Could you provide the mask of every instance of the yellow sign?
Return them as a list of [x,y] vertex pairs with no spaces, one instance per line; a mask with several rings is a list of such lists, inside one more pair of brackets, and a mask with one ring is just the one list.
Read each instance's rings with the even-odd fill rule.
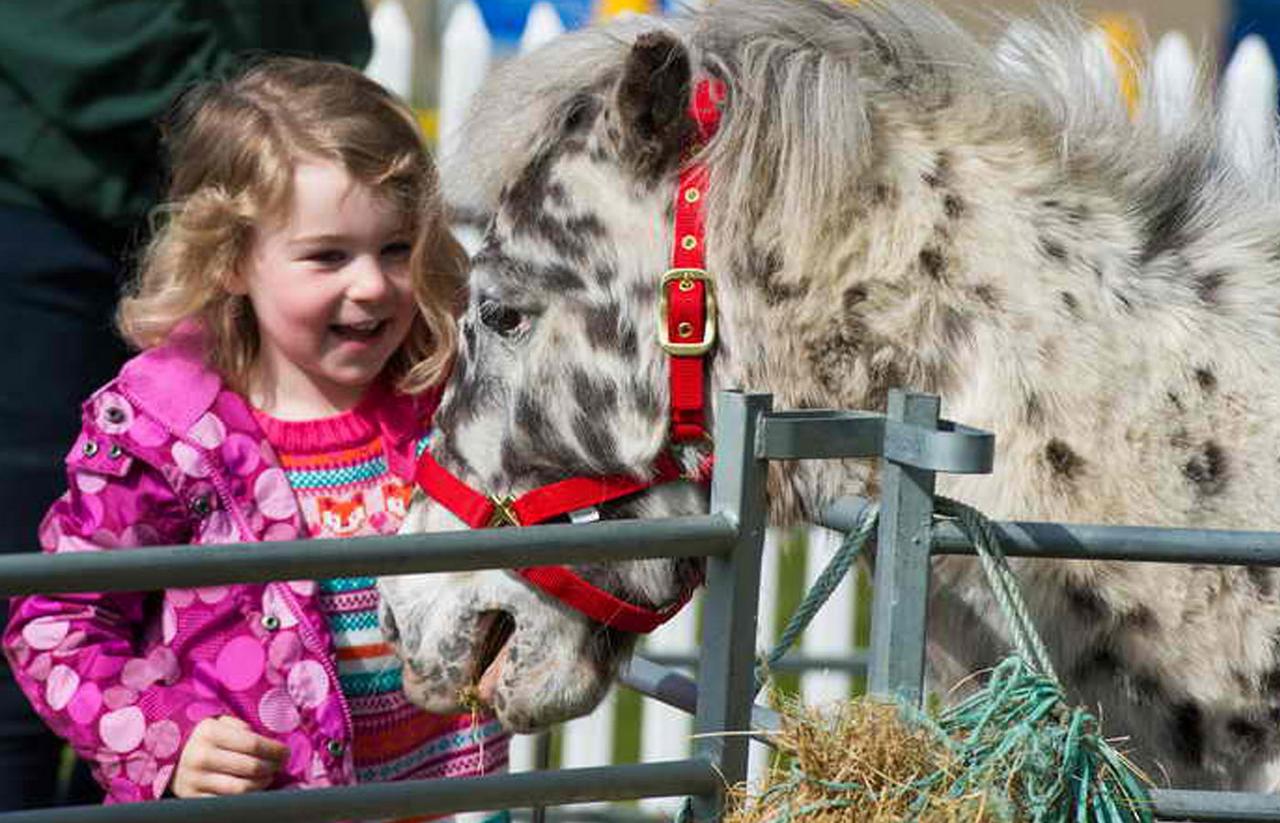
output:
[[626,13],[645,14],[653,15],[659,12],[657,0],[598,0],[595,9],[594,17],[597,22],[607,20],[620,14]]

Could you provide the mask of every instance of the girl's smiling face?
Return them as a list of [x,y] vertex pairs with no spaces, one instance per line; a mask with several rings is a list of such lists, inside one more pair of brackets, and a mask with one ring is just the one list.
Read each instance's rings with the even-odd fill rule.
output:
[[253,308],[260,337],[259,353],[249,380],[249,400],[273,416],[294,419],[321,417],[353,407],[405,339],[416,311],[411,285],[412,229],[391,203],[335,163],[316,160],[298,164],[294,170],[291,200],[285,213],[256,227],[251,249],[231,288],[247,296]]

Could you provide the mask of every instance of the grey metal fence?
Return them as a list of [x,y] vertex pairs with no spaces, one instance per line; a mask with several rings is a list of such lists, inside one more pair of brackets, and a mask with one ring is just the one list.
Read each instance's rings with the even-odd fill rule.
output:
[[[766,514],[765,481],[768,460],[880,457],[882,494],[869,674],[872,691],[919,699],[922,683],[925,609],[931,552],[972,552],[957,532],[932,526],[934,477],[937,472],[987,472],[991,467],[993,436],[938,419],[937,397],[893,392],[887,416],[860,412],[772,412],[770,396],[727,392],[720,396],[716,426],[717,459],[709,515],[661,520],[359,539],[200,547],[167,547],[62,556],[16,555],[0,556],[0,595],[190,587],[245,581],[317,578],[355,574],[386,575],[657,557],[705,556],[708,563],[703,635],[718,640],[702,644],[696,681],[650,661],[637,660],[625,671],[624,682],[650,696],[695,713],[695,748],[689,759],[621,766],[411,782],[99,807],[82,807],[0,814],[0,823],[148,823],[155,821],[266,823],[320,821],[689,795],[698,821],[719,819],[726,787],[746,778],[747,739],[740,730],[777,728],[777,716],[752,702],[756,598]],[[1280,535],[1272,534],[998,523],[1011,555],[1280,565]],[[1280,821],[1280,797],[1237,793],[1164,791],[1156,794],[1158,814],[1167,819],[1210,821]],[[824,525],[847,530],[863,503],[846,499],[823,514]]]

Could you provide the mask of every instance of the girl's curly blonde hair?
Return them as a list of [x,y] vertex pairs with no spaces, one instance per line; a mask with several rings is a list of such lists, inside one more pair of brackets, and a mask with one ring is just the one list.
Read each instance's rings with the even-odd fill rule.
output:
[[272,58],[254,64],[234,78],[196,85],[176,102],[162,129],[171,179],[165,204],[157,209],[158,226],[142,258],[137,278],[119,306],[117,324],[124,338],[141,349],[163,344],[177,327],[194,319],[203,328],[209,364],[234,388],[243,392],[259,350],[258,326],[248,299],[229,292],[230,281],[250,250],[256,224],[282,216],[290,205],[294,165],[305,158],[336,162],[351,175],[394,203],[414,229],[410,261],[414,295],[419,311],[403,344],[387,363],[386,376],[401,391],[415,393],[441,380],[456,349],[455,306],[463,284],[466,256],[445,225],[436,172],[411,111],[380,86],[346,65],[291,58]]

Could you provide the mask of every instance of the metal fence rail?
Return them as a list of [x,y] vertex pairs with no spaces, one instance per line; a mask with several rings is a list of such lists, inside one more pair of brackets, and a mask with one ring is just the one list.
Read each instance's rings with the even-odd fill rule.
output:
[[[158,821],[287,823],[650,797],[690,795],[698,821],[719,819],[725,787],[745,779],[747,737],[723,732],[778,728],[778,716],[752,703],[756,602],[765,520],[765,477],[768,459],[881,457],[882,510],[878,540],[871,652],[866,664],[872,691],[919,699],[923,669],[924,619],[930,554],[973,552],[957,529],[932,525],[934,473],[990,471],[993,436],[938,420],[938,398],[892,392],[887,416],[845,412],[771,412],[769,396],[726,392],[719,399],[716,427],[717,458],[709,516],[377,538],[239,545],[166,547],[53,556],[22,554],[0,557],[0,595],[189,587],[248,581],[417,573],[661,557],[708,557],[707,590],[703,597],[704,636],[718,639],[701,645],[697,680],[640,658],[623,671],[623,681],[645,694],[695,714],[695,751],[691,759],[634,765],[255,794],[243,796],[0,814],[0,823],[147,823]],[[1001,522],[998,527],[1009,555],[1280,566],[1280,534]],[[1159,791],[1154,798],[1161,818],[1203,821],[1280,821],[1280,797],[1226,792]],[[830,507],[821,520],[828,527],[847,531],[866,502],[850,498]]]

